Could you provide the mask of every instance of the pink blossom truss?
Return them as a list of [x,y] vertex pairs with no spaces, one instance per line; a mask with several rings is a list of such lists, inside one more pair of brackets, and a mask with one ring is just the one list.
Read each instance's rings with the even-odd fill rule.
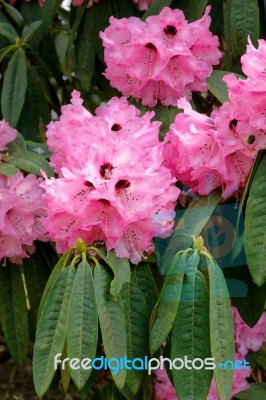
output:
[[252,44],[249,37],[248,42],[247,51],[241,58],[243,72],[247,75],[247,79],[237,79],[234,74],[225,75],[224,80],[228,86],[229,96],[230,100],[235,106],[238,111],[237,118],[241,116],[247,119],[251,126],[261,131],[261,135],[266,136],[266,104],[265,100],[266,96],[266,70],[265,66],[266,58],[266,42],[262,39],[258,41],[259,45],[257,50]]
[[142,116],[138,110],[124,99],[113,98],[105,105],[97,109],[94,117],[84,108],[78,92],[74,90],[70,104],[62,108],[62,114],[59,121],[50,123],[47,132],[47,145],[53,153],[51,160],[52,164],[59,175],[58,179],[47,179],[43,185],[45,192],[44,198],[47,215],[42,221],[60,253],[64,252],[80,238],[89,244],[95,241],[102,241],[106,244],[107,250],[114,249],[118,257],[128,257],[134,263],[138,263],[141,259],[143,252],[150,250],[153,236],[166,237],[170,235],[172,229],[174,216],[174,204],[180,192],[175,186],[169,169],[163,166],[163,144],[158,141],[159,122],[150,122],[155,113],[148,113]]
[[194,191],[202,195],[207,195],[216,188],[222,187],[224,199],[234,194],[245,185],[250,169],[258,151],[265,146],[266,137],[260,130],[251,126],[248,118],[239,115],[238,110],[232,103],[226,102],[219,109],[212,112],[210,116],[196,112],[185,99],[178,100],[178,106],[185,111],[177,115],[166,137],[166,143],[164,153],[166,164],[171,169],[174,176]]
[[42,199],[43,189],[39,186],[43,179],[31,174],[25,177],[20,171],[14,176],[8,177],[0,174],[0,260],[7,258],[16,263],[20,263],[22,258],[28,257],[34,250],[33,242],[36,240],[46,240],[46,234],[40,222],[40,217],[44,215],[43,203]]
[[207,91],[206,79],[212,73],[212,65],[217,65],[221,57],[221,53],[218,48],[219,43],[217,37],[212,35],[209,29],[210,23],[210,7],[207,7],[203,17],[199,20],[191,23],[187,22],[181,10],[165,7],[159,15],[148,17],[145,22],[135,17],[119,19],[110,17],[110,26],[99,34],[103,41],[106,66],[105,76],[110,80],[111,85],[120,91],[126,96],[133,96],[144,104],[152,107],[159,101],[165,105],[176,105],[176,101],[181,97],[191,98],[191,91]]

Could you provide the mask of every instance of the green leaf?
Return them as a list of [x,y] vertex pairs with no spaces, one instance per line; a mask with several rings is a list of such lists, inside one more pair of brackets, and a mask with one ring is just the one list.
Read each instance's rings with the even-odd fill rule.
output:
[[42,89],[38,73],[37,72],[37,68],[30,65],[29,64],[27,69],[28,77],[28,85],[26,93],[25,101],[18,124],[17,128],[23,135],[25,139],[29,139],[35,141],[41,141],[40,132],[40,124],[46,125],[51,119],[51,112],[49,108]]
[[[209,309],[209,299],[207,287],[204,278],[202,274],[194,268],[194,272],[189,272],[185,274],[182,290],[181,299],[174,324],[171,336],[171,359],[179,358],[183,359],[186,356],[188,360],[193,360],[197,358],[203,360],[210,357],[210,341],[209,318],[208,307]],[[191,369],[183,368],[179,370],[173,369],[172,374],[178,398],[181,400],[191,399],[196,400],[206,400],[211,382],[212,376],[212,371],[204,368],[198,369],[193,368]],[[195,361],[195,366],[199,366]]]
[[22,26],[23,24],[23,17],[19,11],[14,7],[9,4],[8,4],[4,2],[3,5],[5,11],[9,16],[17,25]]
[[48,149],[48,148],[47,144],[43,143],[35,142],[28,140],[25,141],[27,151],[30,151],[38,154],[45,158],[50,158],[51,154],[51,153]]
[[186,18],[189,22],[197,20],[201,18],[208,3],[208,0],[180,0],[178,3],[178,8],[182,10],[184,13]]
[[3,117],[9,122],[12,127],[15,127],[19,119],[25,100],[26,91],[27,87],[27,66],[25,52],[22,48],[20,48],[14,52],[8,64],[8,66],[4,75],[2,95],[1,98],[1,104]]
[[0,315],[1,323],[4,335],[7,342],[8,348],[14,361],[22,368],[25,363],[27,358],[29,331],[27,309],[25,291],[20,269],[19,266],[10,264],[8,267],[0,267]]
[[181,218],[176,225],[170,240],[159,262],[159,273],[165,275],[171,261],[178,251],[186,249],[190,247],[193,241],[193,237],[191,235],[198,237],[211,216],[220,200],[220,196],[218,192],[214,192],[209,197],[196,197],[196,199],[191,201],[191,202]]
[[66,267],[57,278],[49,292],[40,317],[36,334],[36,339],[33,356],[33,377],[35,389],[39,397],[42,397],[49,387],[56,371],[54,365],[54,359],[57,354],[62,354],[64,348],[67,332],[67,326],[71,293],[75,276],[75,267]]
[[83,5],[78,7],[75,11],[75,19],[73,25],[71,29],[65,54],[65,64],[66,76],[67,74],[69,80],[73,79],[72,78],[71,73],[73,72],[74,58],[75,49],[74,42],[75,39],[77,34],[77,31],[82,20],[83,15],[85,11],[86,4],[84,2]]
[[45,29],[49,28],[52,24],[53,23],[53,19],[55,16],[62,2],[62,0],[46,0],[44,5],[42,8],[41,16],[42,22],[42,28]]
[[224,272],[226,279],[233,279],[245,286],[246,290],[242,297],[234,297],[233,301],[237,308],[239,312],[242,319],[251,327],[255,326],[259,319],[264,309],[265,302],[266,298],[266,284],[259,288],[253,281],[248,268],[246,265],[230,268],[225,268]]
[[78,70],[77,72],[81,82],[81,85],[84,91],[89,91],[92,77],[94,72],[95,54],[95,47],[93,29],[93,7],[86,11],[82,24],[81,29],[79,29],[79,34],[77,43],[76,47],[77,61]]
[[260,36],[259,33],[260,26],[259,15],[259,8],[257,0],[231,0],[231,9],[232,17],[234,22],[232,25],[232,33],[234,40],[235,48],[239,55],[246,53],[247,39],[249,35],[251,39],[255,45]]
[[131,282],[141,290],[145,297],[146,304],[148,308],[149,317],[157,300],[157,296],[158,296],[156,284],[149,264],[145,263],[142,263],[136,266],[131,267]]
[[38,311],[41,298],[47,282],[49,278],[49,270],[43,261],[41,257],[39,252],[35,252],[31,257],[23,260],[24,272],[25,279],[26,283],[28,297],[30,305],[30,322],[33,324],[32,329],[35,335],[37,321]]
[[[127,355],[127,344],[126,323],[121,300],[113,297],[110,293],[111,277],[102,265],[94,267],[94,279],[95,283],[97,307],[105,353],[108,359],[114,357],[118,359],[122,358]],[[122,389],[125,384],[126,378],[126,370],[124,369],[115,374],[115,371],[111,371],[115,382],[118,388]]]
[[14,50],[15,45],[14,47],[14,45],[9,45],[11,46],[7,46],[1,49],[0,52],[0,62],[13,50]]
[[38,321],[39,319],[51,288],[59,275],[66,267],[70,262],[70,258],[72,254],[72,249],[69,250],[69,251],[60,258],[58,262],[55,266],[49,278],[45,288],[43,292],[42,297],[40,303],[38,315]]
[[146,18],[152,15],[156,15],[159,14],[162,9],[171,5],[172,1],[173,0],[155,0],[153,3],[144,14],[142,18],[142,20],[146,20]]
[[8,152],[9,154],[13,154],[15,152],[22,150],[26,150],[26,146],[24,138],[20,133],[18,133],[16,139],[7,145]]
[[161,290],[159,303],[154,311],[157,313],[156,318],[150,333],[150,351],[152,355],[161,347],[163,342],[169,334],[173,326],[177,312],[179,304],[184,274],[186,270],[187,256],[186,252],[182,251],[177,254],[173,259],[169,268],[168,274],[165,277],[163,286]]
[[[145,298],[141,290],[130,283],[126,283],[123,287],[121,294],[126,323],[127,339],[127,355],[128,359],[133,360],[136,358],[144,359],[144,357],[148,355],[148,341],[149,331],[148,327],[149,319],[148,308],[145,301]],[[144,371],[131,368],[133,369],[127,371],[126,383],[134,395],[137,393],[144,378]],[[140,362],[135,365],[141,367]]]
[[124,258],[122,259],[117,257],[114,251],[109,251],[111,252],[108,252],[106,257],[106,261],[111,268],[114,274],[114,279],[112,280],[110,294],[114,296],[118,296],[118,295],[121,291],[124,284],[130,282],[130,265],[128,259]]
[[266,369],[266,345],[263,345],[265,346],[258,351],[254,353],[253,352],[253,356],[257,364],[259,364],[265,371]]
[[3,22],[0,22],[0,35],[2,35],[6,38],[12,43],[15,43],[17,38],[19,37],[18,34],[11,24]]
[[25,2],[23,1],[20,7],[20,11],[24,19],[24,25],[28,25],[37,20],[40,20],[41,16],[41,9],[38,3],[39,2],[30,2],[32,3]]
[[250,384],[249,389],[246,391],[244,391],[234,395],[235,398],[239,400],[265,400],[266,396],[266,384],[265,382],[261,382],[261,383]]
[[24,28],[21,35],[22,38],[24,43],[26,43],[30,41],[32,36],[38,29],[41,25],[42,21],[38,20],[40,21],[35,21],[24,27]]
[[256,285],[261,286],[266,280],[266,201],[266,155],[264,155],[258,167],[251,185],[246,207],[245,229],[246,247],[248,262],[248,266],[252,277]]
[[[69,358],[77,358],[81,360],[87,358],[94,359],[96,354],[98,338],[98,320],[96,302],[94,283],[90,266],[87,262],[83,261],[78,266],[71,296],[67,337],[67,354]],[[81,390],[90,376],[92,369],[70,369],[71,376],[78,389]]]
[[[229,100],[228,95],[227,85],[226,84],[222,79],[225,75],[232,73],[233,72],[219,70],[215,70],[211,73],[213,74],[208,78],[207,79],[208,90],[222,103],[223,103]],[[238,78],[243,79],[244,77],[238,74],[234,73],[234,75]]]
[[24,150],[19,151],[15,152],[8,156],[4,156],[3,159],[4,161],[14,165],[24,171],[30,173],[32,173],[38,176],[41,176],[41,169],[46,173],[48,177],[54,176],[54,172],[45,158],[33,152]]
[[17,172],[19,172],[19,169],[18,169],[14,166],[11,164],[6,163],[2,162],[0,164],[0,174],[7,176],[12,176],[16,175]]
[[[209,281],[210,301],[210,307],[209,311],[210,319],[210,332],[212,356],[216,361],[216,363],[223,363],[227,360],[234,360],[235,349],[234,348],[234,327],[229,294],[223,274],[221,270],[215,261],[209,257],[206,257]],[[232,384],[233,372],[230,368],[226,369],[215,368],[214,373],[215,378],[220,400],[229,400]]]

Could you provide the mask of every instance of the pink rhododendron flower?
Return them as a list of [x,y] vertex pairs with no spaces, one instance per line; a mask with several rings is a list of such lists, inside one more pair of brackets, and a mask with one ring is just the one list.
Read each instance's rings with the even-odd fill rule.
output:
[[135,17],[119,19],[110,17],[110,26],[100,33],[105,49],[104,53],[107,66],[105,74],[110,81],[112,86],[118,89],[126,96],[133,96],[141,100],[144,105],[153,106],[159,101],[165,105],[176,105],[176,100],[182,96],[190,98],[192,90],[207,91],[206,78],[212,73],[212,65],[218,64],[222,54],[218,49],[218,38],[212,35],[209,29],[210,23],[210,7],[207,7],[205,13],[201,19],[192,23],[187,22],[181,10],[165,7],[159,15],[148,17],[145,22]]
[[258,41],[259,45],[257,50],[252,44],[249,37],[246,54],[241,57],[242,68],[248,79],[237,79],[234,74],[228,74],[222,79],[227,83],[229,94],[229,98],[234,105],[237,111],[236,118],[245,117],[252,127],[259,130],[262,137],[266,138],[266,108],[265,104],[266,88],[266,84],[265,75],[266,71],[265,67],[266,55],[266,42],[262,39]]
[[44,199],[48,216],[42,220],[51,238],[56,242],[58,251],[62,253],[75,244],[77,239],[81,238],[88,244],[94,241],[104,241],[108,250],[114,249],[118,257],[128,257],[134,263],[139,262],[144,251],[149,251],[153,236],[168,237],[172,230],[174,215],[174,203],[180,191],[174,185],[175,180],[171,176],[170,170],[163,166],[163,144],[158,141],[159,122],[150,122],[155,113],[147,113],[142,117],[139,110],[127,103],[126,99],[113,98],[105,105],[98,108],[94,117],[84,108],[78,92],[74,91],[70,105],[62,107],[62,115],[59,121],[50,123],[47,132],[47,145],[53,153],[51,161],[59,175],[58,179],[47,179],[43,185],[45,189]]
[[252,127],[247,118],[238,116],[238,110],[229,102],[224,103],[218,110],[214,110],[209,117],[193,110],[191,106],[186,99],[178,100],[178,106],[184,109],[183,113],[178,114],[170,128],[170,132],[166,136],[166,143],[164,153],[166,164],[171,169],[174,176],[193,190],[193,191],[205,196],[218,187],[222,186],[224,198],[228,198],[245,185],[250,169],[258,151],[265,146],[266,138],[259,129]]
[[14,176],[8,177],[0,174],[0,260],[7,257],[13,262],[20,263],[22,258],[26,257],[34,251],[33,241],[38,240],[46,240],[46,234],[40,222],[40,217],[44,215],[42,196],[44,190],[39,186],[43,179],[31,174],[25,177],[20,171]]
[[[16,140],[15,139],[17,135],[17,131],[13,128],[10,127],[8,123],[4,120],[0,120],[0,152],[7,149],[6,148],[6,145],[14,140]],[[1,152],[0,154],[0,161],[2,157],[1,154]]]
[[235,329],[235,336],[236,346],[238,353],[244,356],[250,351],[258,351],[262,345],[265,339],[266,329],[266,314],[264,313],[259,320],[255,326],[251,328],[244,322],[239,314],[237,309],[233,306],[233,310]]

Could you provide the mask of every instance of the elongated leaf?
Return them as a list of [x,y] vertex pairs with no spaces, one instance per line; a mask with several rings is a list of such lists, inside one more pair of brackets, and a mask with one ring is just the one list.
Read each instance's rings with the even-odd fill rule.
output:
[[50,158],[51,154],[52,153],[48,150],[48,146],[46,145],[48,144],[35,142],[28,140],[25,141],[27,151],[30,151],[38,154],[45,158]]
[[85,14],[81,29],[80,30],[76,48],[77,52],[78,78],[79,76],[81,83],[82,87],[85,91],[89,91],[90,87],[91,79],[93,75],[94,70],[95,54],[95,44],[93,30],[93,10],[89,9]]
[[178,3],[178,8],[184,11],[185,16],[188,21],[194,21],[198,19],[202,16],[205,9],[208,3],[208,0],[180,0]]
[[259,32],[260,27],[259,14],[259,8],[257,0],[231,0],[231,11],[233,20],[232,29],[232,34],[234,38],[234,42],[239,55],[245,54],[247,42],[247,38],[249,35],[251,39],[255,44],[260,37]]
[[[98,320],[96,302],[94,283],[90,266],[87,262],[81,262],[78,267],[71,296],[69,318],[67,336],[67,354],[69,358],[77,358],[81,360],[87,358],[94,359],[96,354],[98,337]],[[79,390],[84,386],[92,371],[92,369],[81,369],[70,369],[70,373],[72,378]]]
[[47,102],[44,96],[39,78],[36,67],[28,65],[27,71],[28,75],[28,85],[26,93],[25,101],[18,124],[18,129],[23,135],[25,139],[29,139],[35,141],[41,141],[40,132],[40,123],[46,125],[50,121],[51,117],[51,113],[48,106]]
[[36,175],[41,176],[41,169],[46,173],[48,177],[54,176],[54,172],[45,158],[35,153],[21,150],[12,154],[3,158],[5,162],[12,164],[26,172],[35,174]]
[[2,162],[1,161],[0,168],[0,174],[7,176],[13,176],[20,170],[16,168],[16,167],[11,164],[6,163]]
[[42,295],[47,282],[49,278],[49,270],[47,266],[43,261],[39,252],[35,252],[30,258],[23,259],[24,273],[30,306],[30,322],[33,324],[32,329],[35,335],[37,320],[38,310]]
[[[228,99],[228,92],[226,83],[221,79],[226,75],[232,73],[228,71],[214,70],[211,75],[207,80],[208,90],[222,103],[229,100]],[[244,79],[242,78],[244,77],[238,74],[233,74],[237,76],[236,77]]]
[[14,7],[11,5],[4,2],[3,5],[4,9],[6,12],[17,25],[22,26],[23,22],[23,17],[19,11]]
[[131,267],[131,282],[141,290],[145,297],[145,299],[148,309],[149,316],[150,316],[153,308],[157,300],[158,295],[157,290],[156,284],[149,264],[142,264],[135,267]]
[[[237,308],[239,312],[241,317],[245,322],[247,324],[252,327],[257,323],[264,309],[266,297],[266,282],[262,287],[258,287],[253,281],[248,268],[246,265],[233,268],[225,268],[224,272],[226,279],[232,279],[235,281],[241,290],[243,287],[243,294],[241,293],[241,297],[234,297],[233,301]],[[236,284],[233,285],[236,287]]]
[[164,275],[168,268],[172,259],[178,251],[186,249],[190,247],[193,241],[192,235],[198,237],[211,216],[220,200],[220,196],[218,192],[214,192],[209,197],[198,197],[194,200],[192,200],[182,217],[176,225],[170,241],[163,254],[159,254],[159,272]]
[[39,319],[41,314],[49,292],[50,292],[51,288],[59,275],[66,267],[70,262],[70,258],[73,250],[69,250],[66,254],[63,255],[55,266],[48,280],[41,299],[39,308],[38,317],[38,321]]
[[107,253],[106,260],[108,264],[112,269],[114,274],[114,278],[111,284],[111,288],[110,292],[113,296],[117,296],[121,291],[124,284],[130,282],[130,265],[128,259],[123,258],[125,259],[118,258],[114,252],[112,251],[111,251]]
[[[205,365],[203,366],[203,360],[210,357],[210,341],[209,318],[208,307],[209,309],[209,299],[207,287],[203,275],[198,271],[194,270],[194,272],[190,272],[186,274],[182,288],[181,301],[177,313],[171,336],[171,359],[187,357],[188,360],[194,360],[198,358],[202,360],[195,362],[195,367],[188,364],[191,369],[183,368],[179,370],[173,369],[172,373],[178,399],[183,400],[189,399],[198,400],[206,400],[208,394],[213,372],[205,369]],[[196,369],[201,366],[203,368]]]
[[265,370],[266,370],[266,345],[263,345],[265,346],[258,351],[254,353],[253,352],[253,356],[256,362]]
[[30,4],[27,2],[25,2],[23,1],[20,8],[20,11],[23,17],[25,26],[32,23],[33,22],[41,19],[41,9],[38,3],[36,2],[31,2]]
[[15,43],[17,38],[19,37],[18,34],[11,24],[4,22],[0,22],[0,35],[2,35],[6,38],[12,43]]
[[232,12],[232,0],[228,0],[224,2],[223,1],[224,27],[224,32],[226,47],[225,61],[225,65],[227,69],[232,69],[233,65],[233,63],[237,57],[238,56],[236,47],[237,47],[236,43],[235,38],[233,35],[234,23],[234,16]]
[[9,45],[11,46],[7,46],[1,49],[0,52],[0,64],[2,60],[13,50],[14,50],[13,45]]
[[[149,335],[148,327],[149,319],[148,308],[145,301],[145,298],[141,290],[132,284],[127,283],[123,287],[121,294],[126,323],[127,337],[127,353],[128,359],[134,360],[136,358],[144,359],[144,357],[148,355],[148,333]],[[126,382],[131,391],[135,394],[137,393],[144,377],[143,370],[138,370],[133,368],[127,371],[127,375]],[[141,364],[136,363],[137,368],[141,368]]]
[[157,312],[156,318],[150,333],[150,351],[152,355],[162,346],[163,341],[165,341],[171,330],[175,320],[179,304],[183,280],[187,259],[186,253],[180,252],[173,259],[167,275],[166,275],[160,295],[160,299]]
[[224,369],[222,364],[227,360],[234,360],[234,330],[230,299],[225,280],[222,272],[214,259],[206,258],[209,279],[210,301],[210,332],[212,356],[219,365],[221,362],[221,367],[214,370],[215,378],[220,400],[228,400],[230,397],[232,383],[233,371],[229,368]]
[[20,133],[18,133],[16,139],[7,145],[8,152],[9,154],[13,154],[15,152],[22,150],[26,150],[26,146],[25,141],[23,137]]
[[36,334],[36,340],[34,348],[33,361],[33,376],[35,389],[39,397],[42,397],[49,387],[56,371],[54,363],[54,359],[57,354],[62,354],[65,343],[67,332],[67,326],[71,293],[75,276],[75,267],[68,267],[63,270],[54,283],[48,295],[41,314]]
[[31,40],[32,35],[37,31],[41,24],[41,21],[35,21],[26,26],[24,28],[21,35],[24,42],[26,43]]
[[2,327],[7,343],[10,352],[15,362],[21,367],[25,364],[27,357],[29,332],[26,299],[24,287],[21,274],[20,267],[16,265],[9,265],[5,268],[1,266],[0,271],[0,318]]
[[46,0],[44,5],[42,9],[41,15],[42,21],[42,28],[45,29],[49,28],[52,24],[54,16],[55,16],[60,6],[62,1],[60,0]]
[[172,0],[155,0],[153,3],[144,14],[142,18],[144,20],[151,15],[155,15],[159,14],[161,10],[165,7],[170,6],[172,2]]
[[[121,300],[113,297],[110,293],[111,281],[111,277],[102,265],[94,267],[94,276],[96,295],[97,307],[101,330],[105,352],[108,359],[115,357],[118,359],[123,358],[127,353],[127,344],[126,323]],[[124,369],[115,374],[114,370],[112,372],[114,381],[118,387],[122,389],[125,384],[126,376],[126,370]]]
[[266,384],[265,382],[261,382],[261,383],[250,384],[249,389],[246,391],[241,392],[233,396],[237,399],[240,400],[264,400],[266,397]]
[[27,86],[27,68],[25,52],[21,47],[16,51],[15,51],[10,60],[6,71],[4,75],[3,87],[1,99],[1,104],[3,117],[9,122],[11,126],[15,127],[18,121],[25,101],[25,97]]
[[266,155],[264,155],[258,167],[253,180],[251,184],[249,196],[247,200],[246,210],[245,227],[246,249],[247,250],[248,266],[252,277],[255,283],[260,287],[266,280],[266,202]]

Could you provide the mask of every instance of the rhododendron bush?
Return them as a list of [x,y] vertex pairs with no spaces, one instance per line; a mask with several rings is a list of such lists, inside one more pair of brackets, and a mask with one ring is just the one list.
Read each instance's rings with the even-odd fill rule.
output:
[[[266,398],[265,314],[266,274],[265,254],[266,238],[266,47],[265,5],[263,1],[217,0],[103,0],[63,1],[59,0],[31,1],[0,1],[0,335],[4,350],[19,368],[32,369],[32,378],[37,396],[43,398],[52,386],[60,399],[68,391],[81,399],[175,400],[253,400]],[[8,365],[0,353],[0,398],[1,394],[1,364]]]

